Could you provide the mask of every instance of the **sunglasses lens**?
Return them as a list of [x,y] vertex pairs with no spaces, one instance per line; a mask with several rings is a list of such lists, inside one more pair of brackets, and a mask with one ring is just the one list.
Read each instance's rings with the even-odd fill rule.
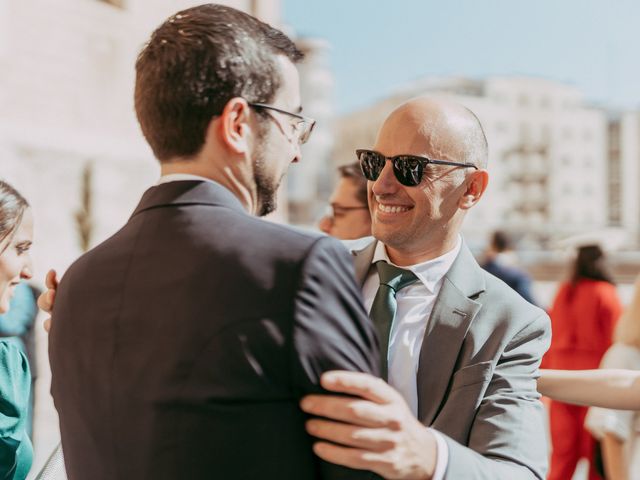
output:
[[423,174],[423,163],[417,158],[410,156],[399,156],[394,158],[393,167],[395,176],[400,183],[406,186],[416,186],[420,184]]
[[376,152],[370,151],[362,150],[357,152],[363,174],[368,181],[376,181],[384,167],[386,159],[381,155]]

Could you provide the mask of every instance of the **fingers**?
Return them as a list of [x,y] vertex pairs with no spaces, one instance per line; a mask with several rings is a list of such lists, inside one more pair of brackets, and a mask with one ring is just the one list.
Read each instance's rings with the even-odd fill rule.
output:
[[323,374],[321,378],[321,384],[325,389],[336,392],[349,394],[354,396],[358,396],[381,404],[394,402],[401,398],[398,392],[381,379],[365,373],[346,371],[331,371]]
[[45,279],[45,284],[48,289],[57,289],[58,285],[57,273],[54,269],[50,269],[47,273]]
[[384,465],[378,454],[355,448],[342,447],[323,442],[314,443],[313,449],[316,454],[325,461],[355,469],[364,470],[369,470],[380,473],[384,470]]
[[387,408],[374,402],[346,397],[339,397],[327,395],[308,395],[302,399],[301,404],[302,410],[312,415],[351,424],[357,426],[365,427],[399,429],[400,420],[395,416],[396,410]]
[[38,298],[37,303],[38,307],[47,313],[51,313],[54,305],[56,291],[51,289],[41,294]]
[[[45,279],[45,283],[47,290],[40,295],[37,300],[37,304],[40,309],[48,313],[52,312],[55,299],[56,290],[58,286],[57,272],[53,269],[52,269],[47,272]],[[47,333],[50,331],[51,325],[51,318],[49,317],[43,322],[43,327]]]
[[364,428],[356,427],[347,424],[318,419],[311,419],[306,424],[307,432],[315,437],[345,446],[363,449],[375,452],[381,452],[389,450],[395,447],[395,443],[392,438],[394,433],[386,429]]

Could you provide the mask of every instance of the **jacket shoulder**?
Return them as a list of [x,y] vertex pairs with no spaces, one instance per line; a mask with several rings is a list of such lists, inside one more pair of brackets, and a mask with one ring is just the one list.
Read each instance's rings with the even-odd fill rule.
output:
[[483,271],[482,273],[485,278],[486,290],[482,294],[479,300],[497,313],[507,316],[514,322],[526,324],[540,317],[548,318],[546,312],[537,306],[532,304],[526,300],[506,283],[490,273]]

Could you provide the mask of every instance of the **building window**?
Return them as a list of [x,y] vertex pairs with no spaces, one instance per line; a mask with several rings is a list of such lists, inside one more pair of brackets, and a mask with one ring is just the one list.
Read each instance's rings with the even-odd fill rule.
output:
[[562,135],[565,140],[571,140],[573,137],[573,132],[571,128],[569,127],[564,127],[562,130]]
[[524,144],[529,144],[531,141],[531,126],[527,124],[523,123],[521,124],[520,125],[520,141]]

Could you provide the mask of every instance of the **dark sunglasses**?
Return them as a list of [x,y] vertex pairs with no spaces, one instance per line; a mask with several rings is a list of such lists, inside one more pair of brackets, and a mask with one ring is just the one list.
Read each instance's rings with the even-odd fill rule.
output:
[[370,181],[376,181],[385,166],[386,160],[390,160],[392,164],[395,177],[403,186],[416,186],[420,184],[423,177],[425,166],[432,164],[454,166],[466,168],[473,168],[477,170],[478,167],[469,163],[463,163],[440,160],[434,160],[424,157],[413,155],[398,155],[391,157],[387,157],[377,151],[362,149],[357,149],[356,154],[358,159],[363,173],[366,179]]

